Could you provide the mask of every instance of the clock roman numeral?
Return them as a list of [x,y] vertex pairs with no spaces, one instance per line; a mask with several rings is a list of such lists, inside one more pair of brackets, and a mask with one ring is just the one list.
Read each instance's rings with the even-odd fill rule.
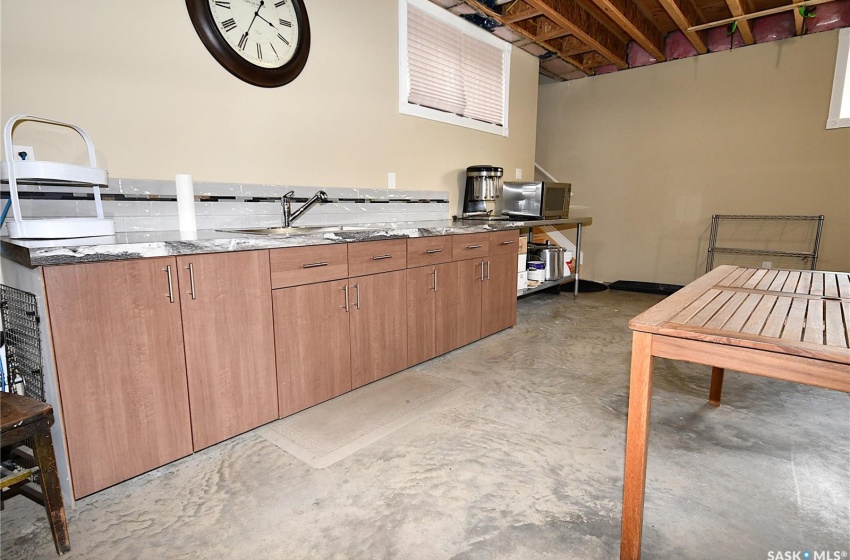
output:
[[280,0],[274,4],[276,8],[278,8],[286,4],[286,0]]
[[288,46],[290,45],[289,41],[285,38],[279,33],[278,33],[277,37],[282,41]]
[[292,27],[292,23],[293,22],[282,19],[279,19],[280,26],[281,25],[287,27]]
[[238,46],[243,52],[247,44],[248,38],[248,34],[246,31],[241,37],[238,43]]
[[273,43],[270,43],[270,47],[271,47],[276,57],[279,57],[279,55],[273,45]]
[[229,9],[232,7],[230,6],[231,2],[230,1],[218,0],[216,0],[215,3],[216,6],[222,8]]
[[229,19],[222,21],[221,24],[226,33],[238,27],[234,19],[233,18],[229,18]]
[[257,43],[257,56],[261,61],[263,58],[262,47],[260,43]]

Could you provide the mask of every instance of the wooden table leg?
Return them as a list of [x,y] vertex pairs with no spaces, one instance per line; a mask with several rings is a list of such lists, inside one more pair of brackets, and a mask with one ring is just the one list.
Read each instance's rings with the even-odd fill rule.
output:
[[643,516],[648,435],[652,384],[653,357],[651,352],[653,335],[635,331],[633,337],[626,447],[620,558],[624,560],[636,560],[640,559]]
[[714,406],[719,406],[721,398],[722,388],[724,377],[724,368],[712,367],[712,373],[709,397],[709,403]]
[[70,550],[70,545],[66,518],[52,441],[49,427],[34,436],[34,452],[40,471],[40,477],[46,510],[57,552],[60,555]]

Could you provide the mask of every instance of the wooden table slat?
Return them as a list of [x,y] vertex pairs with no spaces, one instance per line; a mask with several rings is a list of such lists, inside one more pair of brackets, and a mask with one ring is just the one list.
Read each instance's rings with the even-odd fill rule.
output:
[[786,322],[786,326],[782,333],[781,338],[798,342],[802,340],[802,336],[807,308],[807,300],[799,298],[793,300]]
[[732,296],[735,292],[727,291],[723,291],[690,319],[685,324],[702,326],[712,318],[717,312]]
[[[850,299],[850,274],[848,275],[839,275],[837,283],[838,285],[840,298]],[[850,318],[847,319],[850,320]]]
[[785,323],[788,312],[791,306],[792,301],[792,297],[779,297],[760,334],[763,336],[773,338],[779,338]]
[[745,285],[759,269],[745,269],[738,277],[728,284],[730,286],[737,287],[741,287]]
[[782,291],[784,285],[788,278],[790,272],[786,270],[779,270],[774,280],[768,289],[774,291]]
[[806,294],[810,293],[812,278],[812,272],[802,272],[800,280],[796,289],[794,293]]
[[835,346],[841,348],[848,348],[845,324],[842,318],[842,310],[841,303],[837,301],[825,301],[825,308],[826,342],[828,346]]
[[732,296],[704,326],[710,328],[721,329],[735,313],[746,299],[748,294],[744,292],[734,292]]
[[711,289],[703,294],[697,299],[687,306],[673,318],[673,322],[683,323],[683,324],[689,321],[695,314],[712,301],[715,297],[721,293],[719,290]]
[[848,340],[848,344],[850,344],[850,303],[842,303],[843,314],[845,323],[844,325],[845,329],[845,333]]
[[791,271],[788,276],[783,286],[781,291],[788,293],[795,293],[798,284],[801,276],[801,271]]
[[779,271],[776,269],[771,269],[773,270],[768,270],[756,287],[758,289],[767,290],[771,286]]
[[740,332],[752,334],[759,334],[761,331],[777,299],[777,296],[764,296],[761,301],[753,312],[743,329]]
[[824,295],[828,297],[839,297],[839,292],[837,282],[837,275],[834,273],[824,273]]
[[739,277],[748,270],[744,268],[733,267],[731,271],[716,283],[717,286],[728,286],[732,285]]
[[808,310],[803,341],[808,342],[823,344],[824,340],[823,300],[808,300]]
[[761,281],[767,273],[769,269],[757,269],[751,277],[747,281],[743,286],[745,288],[756,288]]
[[748,294],[744,302],[739,307],[724,327],[727,331],[739,333],[763,297],[761,294]]
[[812,273],[812,279],[811,288],[809,293],[813,295],[824,295],[824,277],[823,273],[817,272]]

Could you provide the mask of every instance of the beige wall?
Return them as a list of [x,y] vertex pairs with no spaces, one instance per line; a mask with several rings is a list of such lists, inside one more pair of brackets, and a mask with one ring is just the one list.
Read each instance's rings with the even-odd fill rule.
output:
[[839,33],[832,31],[565,83],[540,86],[538,112],[537,161],[560,180],[573,182],[573,205],[586,206],[595,223],[584,231],[585,277],[601,281],[632,280],[685,284],[704,272],[711,214],[825,214],[819,269],[850,270],[850,129],[825,130]]
[[[451,189],[456,201],[461,169],[474,164],[496,164],[512,172],[519,166],[530,176],[534,155],[537,96],[537,59],[516,48],[512,57],[509,138],[398,114],[397,53],[397,0],[350,2],[311,0],[306,3],[311,23],[312,47],[305,71],[293,82],[280,88],[261,89],[232,78],[206,51],[192,27],[183,1],[172,0],[118,1],[93,0],[2,0],[2,92],[2,122],[17,113],[29,113],[77,123],[93,137],[101,164],[117,177],[169,179],[176,173],[191,173],[197,180],[349,187],[387,187],[387,172],[396,172],[398,189]],[[18,143],[35,145],[38,159],[61,157],[62,138],[26,134],[22,126]]]

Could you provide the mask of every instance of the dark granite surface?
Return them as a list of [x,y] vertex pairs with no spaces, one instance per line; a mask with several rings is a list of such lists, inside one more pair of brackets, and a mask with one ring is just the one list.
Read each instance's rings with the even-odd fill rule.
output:
[[356,226],[371,228],[365,231],[311,232],[310,228],[304,228],[304,233],[277,235],[250,234],[216,230],[202,230],[190,235],[176,231],[132,232],[103,237],[45,240],[0,239],[0,256],[28,267],[206,253],[210,253],[370,241],[385,239],[475,233],[544,225],[573,224],[591,225],[592,218],[569,219],[489,221],[465,220],[450,220],[362,224]]

